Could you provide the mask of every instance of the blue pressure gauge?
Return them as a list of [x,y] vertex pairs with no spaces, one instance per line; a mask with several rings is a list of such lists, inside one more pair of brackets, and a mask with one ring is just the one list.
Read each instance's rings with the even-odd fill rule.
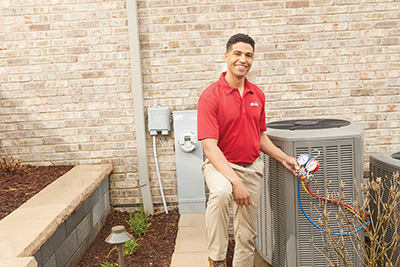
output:
[[298,157],[297,161],[300,166],[305,166],[311,158],[310,155],[306,154],[302,154]]

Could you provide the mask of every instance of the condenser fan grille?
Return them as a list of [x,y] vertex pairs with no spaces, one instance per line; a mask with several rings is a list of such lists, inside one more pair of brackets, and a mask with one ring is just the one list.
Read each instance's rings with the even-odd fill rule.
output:
[[267,124],[268,129],[269,128],[285,130],[314,130],[321,129],[338,128],[349,125],[350,123],[349,121],[338,119],[301,119],[297,120],[289,120],[273,122]]

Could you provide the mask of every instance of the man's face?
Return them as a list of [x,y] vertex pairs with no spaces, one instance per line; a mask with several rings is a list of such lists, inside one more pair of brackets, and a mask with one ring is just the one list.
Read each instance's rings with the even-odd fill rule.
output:
[[241,79],[243,77],[249,72],[253,61],[254,52],[252,47],[250,44],[239,42],[232,45],[230,50],[225,54],[225,59],[227,62],[227,71]]

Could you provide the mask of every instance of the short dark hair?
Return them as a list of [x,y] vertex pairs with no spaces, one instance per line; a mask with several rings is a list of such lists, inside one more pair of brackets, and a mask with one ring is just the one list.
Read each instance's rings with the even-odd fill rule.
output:
[[226,45],[226,52],[228,52],[231,48],[233,44],[240,42],[246,43],[251,45],[254,52],[255,46],[255,41],[248,35],[241,33],[239,33],[232,36],[231,36]]

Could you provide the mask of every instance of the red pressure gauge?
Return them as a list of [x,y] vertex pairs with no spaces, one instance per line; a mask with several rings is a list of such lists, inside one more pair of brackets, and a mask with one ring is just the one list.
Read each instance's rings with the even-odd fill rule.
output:
[[312,173],[317,171],[318,170],[320,165],[318,161],[314,159],[310,159],[306,166],[306,168],[307,170]]

